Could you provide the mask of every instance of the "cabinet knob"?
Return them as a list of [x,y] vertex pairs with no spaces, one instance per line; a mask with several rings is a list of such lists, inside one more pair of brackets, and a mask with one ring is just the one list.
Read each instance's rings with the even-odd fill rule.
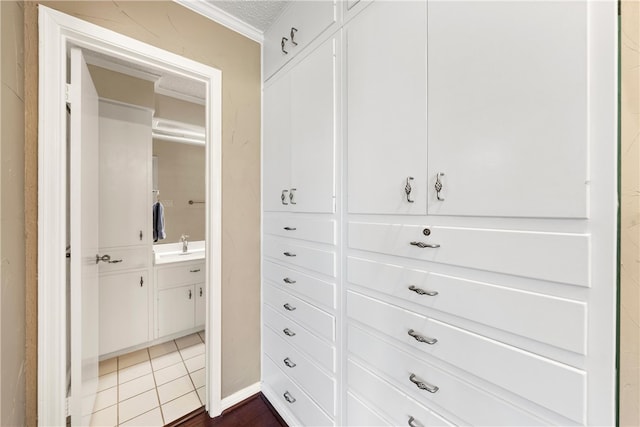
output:
[[287,195],[284,194],[289,192],[287,191],[289,190],[282,190],[281,197],[281,203],[284,205],[288,205],[289,203],[287,201]]
[[140,287],[142,287],[144,282],[143,277],[142,275],[140,278]]
[[292,27],[290,32],[291,42],[294,46],[297,46],[298,44],[294,39],[295,34],[298,30],[294,27]]
[[413,201],[410,197],[412,191],[412,187],[410,181],[414,180],[414,178],[410,176],[408,177],[407,177],[405,186],[404,190],[405,190],[407,202],[412,203],[414,203],[414,199]]
[[139,240],[142,241],[143,237],[143,232],[141,229],[139,232]]
[[192,298],[192,290],[189,290],[188,292],[188,296],[191,301]]
[[199,296],[202,297],[203,295],[203,289],[201,286],[199,289]]
[[289,40],[285,37],[282,37],[281,44],[281,49],[284,54],[288,54],[288,53],[285,49],[285,43]]
[[443,186],[442,182],[439,178],[445,175],[444,173],[438,173],[436,177],[436,181],[434,186],[436,191],[436,196],[438,201],[442,201],[446,200],[444,198],[440,196],[441,190],[442,192]]
[[409,378],[410,381],[416,385],[419,389],[427,391],[431,393],[436,393],[439,389],[439,387],[426,383],[418,379],[415,374],[412,373]]
[[293,205],[297,204],[294,199],[295,195],[295,191],[297,191],[297,189],[295,188],[291,188],[289,194],[290,203]]

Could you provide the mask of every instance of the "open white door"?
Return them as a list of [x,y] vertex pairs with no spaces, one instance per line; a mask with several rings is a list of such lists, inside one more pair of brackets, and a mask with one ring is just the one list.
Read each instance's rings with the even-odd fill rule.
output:
[[98,239],[98,146],[99,136],[98,129],[99,117],[98,96],[80,48],[71,48],[70,77],[71,81],[70,98],[71,109],[70,130],[70,232],[71,254],[70,311],[71,357],[71,422],[73,426],[89,425],[97,390],[98,370],[98,269],[97,263]]

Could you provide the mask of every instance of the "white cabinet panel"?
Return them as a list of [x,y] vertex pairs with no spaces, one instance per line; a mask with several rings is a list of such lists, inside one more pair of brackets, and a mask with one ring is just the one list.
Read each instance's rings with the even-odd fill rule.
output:
[[[506,2],[437,1],[428,3],[428,67],[429,210],[429,214],[494,216],[584,218],[588,216],[587,204],[589,188],[588,159],[589,148],[588,123],[589,82],[587,14],[588,2]],[[436,201],[434,186],[436,173],[443,173],[443,201]]]
[[279,215],[277,216],[269,216],[264,218],[264,232],[268,234],[272,234],[280,236],[336,245],[336,224],[335,220],[323,219],[320,220],[291,215],[284,216]]
[[194,299],[195,297],[194,286],[184,286],[158,291],[158,327],[159,337],[168,335],[195,327]]
[[[495,272],[576,285],[586,287],[590,286],[590,236],[586,234],[519,231],[508,230],[406,225],[349,222],[349,247],[359,249]],[[429,237],[424,235],[425,228],[430,231]],[[434,246],[420,247],[420,243]]]
[[204,283],[200,283],[195,285],[195,291],[196,295],[195,300],[195,327],[201,326],[204,327],[206,320],[206,289]]
[[[291,80],[289,74],[285,74],[264,89],[264,108],[263,181],[263,205],[265,211],[289,211],[288,191],[290,187],[291,139],[290,119],[291,115]],[[285,199],[281,198],[284,193]]]
[[330,308],[335,308],[336,304],[336,299],[335,284],[321,280],[309,275],[301,273],[295,270],[267,261],[263,262],[263,277],[271,281],[280,285],[283,289],[292,290],[310,300],[314,303],[318,303]]
[[348,282],[352,283],[436,310],[448,313],[581,354],[586,354],[587,322],[587,310],[586,303],[578,301],[475,281],[394,265],[376,262],[350,256],[347,261]]
[[263,246],[264,255],[293,265],[305,268],[323,274],[333,277],[336,275],[336,265],[335,252],[326,251],[294,244],[269,236],[265,236]]
[[99,206],[100,244],[101,248],[148,244],[151,240],[151,216],[152,212],[151,175],[151,110],[100,101],[100,149],[99,186],[100,202]]
[[586,372],[487,338],[419,314],[352,292],[348,292],[347,312],[348,316],[391,337],[476,376],[484,379],[540,405],[576,421],[581,421],[585,412]]
[[[388,2],[380,1],[369,6],[346,27],[348,146],[348,211],[352,213],[407,214],[425,214],[427,209],[427,138],[426,57],[427,29],[426,2]],[[411,193],[408,197],[404,190],[410,176]]]
[[348,426],[357,427],[368,427],[389,426],[393,425],[384,420],[371,408],[364,403],[350,392],[347,392],[346,403],[347,412],[346,417]]
[[156,266],[156,286],[161,289],[182,285],[200,283],[205,281],[205,263],[194,263],[180,262],[161,266]]
[[101,275],[99,281],[99,351],[101,355],[107,354],[143,343],[149,340],[149,289],[150,283],[146,269],[124,273]]

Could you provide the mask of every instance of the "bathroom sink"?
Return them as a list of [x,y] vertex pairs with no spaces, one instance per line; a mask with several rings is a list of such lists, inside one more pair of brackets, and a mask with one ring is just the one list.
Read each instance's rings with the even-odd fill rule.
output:
[[180,244],[174,244],[154,245],[154,265],[188,261],[203,259],[205,258],[205,254],[204,241],[200,242],[190,242],[187,252],[183,252]]

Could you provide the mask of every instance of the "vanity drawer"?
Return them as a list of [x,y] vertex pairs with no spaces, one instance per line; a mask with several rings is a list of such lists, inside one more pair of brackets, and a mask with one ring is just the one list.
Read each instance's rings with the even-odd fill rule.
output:
[[335,340],[335,322],[333,316],[297,298],[270,285],[263,286],[263,295],[264,301],[282,314],[301,324],[316,333],[320,336],[332,342]]
[[[550,410],[579,422],[584,422],[586,387],[586,372],[504,344],[395,306],[349,291],[347,305],[348,316],[391,337],[476,376],[499,386]],[[421,342],[409,335],[409,331],[416,335],[432,342]]]
[[334,220],[323,220],[303,218],[296,216],[287,216],[277,215],[279,216],[267,217],[264,220],[264,233],[271,234],[283,237],[287,237],[335,245],[336,243],[336,224]]
[[290,289],[302,295],[311,302],[320,304],[330,308],[335,309],[336,305],[335,292],[335,284],[318,279],[311,276],[283,266],[267,261],[263,262],[263,274],[265,279],[278,284],[284,289]]
[[[353,361],[349,359],[347,368],[348,384],[349,388],[372,403],[379,410],[384,412],[393,425],[399,426],[408,424],[410,418],[414,418],[414,425],[435,426],[445,426],[452,427],[454,425],[418,403],[395,387],[380,378]],[[364,425],[361,421],[358,425]]]
[[347,408],[347,425],[351,427],[367,427],[390,426],[394,426],[382,418],[372,409],[359,399],[351,392],[347,392],[346,406]]
[[151,254],[148,247],[127,247],[125,248],[100,248],[99,252],[101,256],[106,255],[110,256],[111,262],[98,262],[99,274],[133,269],[148,268],[151,266]]
[[[589,247],[591,237],[587,234],[539,232],[431,226],[349,222],[348,243],[350,248],[394,255],[524,277],[551,281],[587,287],[590,286],[589,267],[590,254]],[[411,242],[433,245],[438,247],[421,247],[410,244]]]
[[278,399],[279,406],[285,407],[305,426],[333,426],[335,421],[326,414],[299,388],[279,369],[269,357],[263,357],[262,374],[263,380],[267,385],[275,394],[274,398]]
[[[454,414],[468,425],[501,426],[549,426],[548,422],[537,418],[497,397],[450,374],[422,360],[414,357],[392,345],[350,324],[348,331],[348,348],[351,353],[366,362],[367,366],[374,366],[402,391],[428,408],[436,406]],[[415,381],[420,381],[439,388],[435,393],[420,389],[409,379],[412,374],[416,376]],[[465,352],[461,347],[458,351]]]
[[312,363],[304,356],[285,341],[269,328],[265,328],[263,335],[263,350],[283,371],[306,391],[321,408],[331,415],[335,415],[335,380]]
[[321,250],[295,244],[270,236],[264,236],[263,245],[264,255],[289,264],[305,268],[332,277],[336,277],[335,264],[335,253],[332,251]]
[[263,318],[264,324],[272,329],[287,342],[313,359],[330,372],[335,372],[335,348],[312,333],[300,325],[283,316],[278,313],[268,305],[263,305]]
[[182,262],[163,266],[156,266],[156,277],[158,289],[170,288],[183,285],[201,283],[205,282],[205,262],[192,263]]
[[[349,257],[347,261],[348,282],[431,308],[448,313],[541,342],[581,354],[586,354],[586,304],[582,302],[465,279],[353,257]],[[436,294],[418,293],[408,288],[413,287],[417,290]]]

